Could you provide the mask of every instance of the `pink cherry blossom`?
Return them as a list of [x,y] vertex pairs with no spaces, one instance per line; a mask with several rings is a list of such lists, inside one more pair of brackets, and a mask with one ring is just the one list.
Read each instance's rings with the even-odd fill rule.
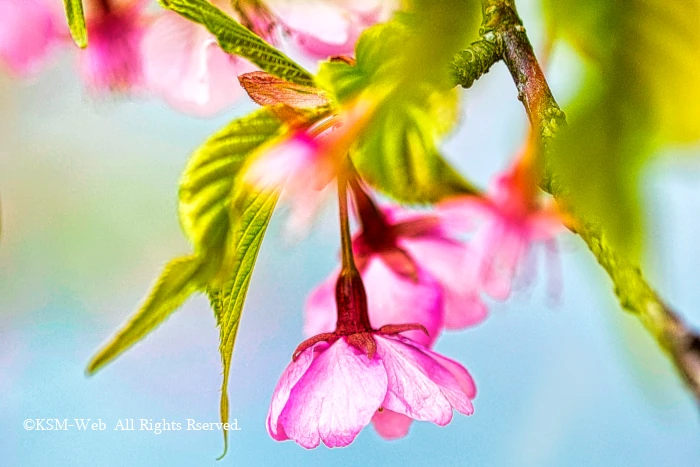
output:
[[284,189],[283,195],[285,203],[291,207],[292,213],[290,217],[291,229],[296,232],[305,230],[330,190],[343,158],[351,145],[370,120],[374,104],[367,100],[359,99],[337,113],[307,127],[294,129],[259,149],[244,174],[244,181],[254,187],[265,190]]
[[[487,310],[479,295],[478,264],[469,245],[457,240],[448,230],[449,221],[428,213],[421,213],[395,208],[386,208],[381,211],[386,225],[381,228],[360,232],[353,241],[353,250],[366,287],[370,316],[373,326],[381,326],[390,323],[419,323],[427,328],[429,336],[416,331],[408,334],[414,341],[429,346],[437,339],[442,328],[458,329],[477,324],[486,317]],[[306,305],[305,335],[313,335],[333,330],[335,323],[334,285],[338,275],[338,270],[311,293]]]
[[278,0],[269,2],[270,7],[277,15],[299,48],[311,57],[324,58],[336,55],[352,54],[358,37],[364,29],[376,23],[387,19],[394,6],[393,2],[378,0],[363,0],[350,2],[337,0],[306,0],[282,1]]
[[150,26],[145,35],[143,46],[144,74],[147,85],[150,90],[163,97],[168,104],[181,111],[200,116],[209,116],[225,110],[244,94],[238,82],[237,75],[253,70],[253,66],[241,58],[228,54],[220,48],[216,39],[204,26],[192,22],[175,13],[165,11]]
[[[555,250],[554,237],[565,229],[561,217],[554,204],[540,202],[533,175],[530,171],[528,157],[522,156],[511,169],[498,177],[489,191],[488,197],[468,197],[447,201],[440,206],[440,211],[454,219],[460,219],[464,230],[471,230],[476,222],[480,224],[471,242],[479,257],[481,280],[485,291],[494,298],[503,300],[509,296],[515,279],[523,272],[525,276],[532,276],[534,266],[531,248],[534,243],[545,243],[549,251]],[[522,277],[527,281],[532,277]]]
[[383,210],[388,222],[395,228],[397,235],[397,244],[438,282],[442,290],[444,301],[444,326],[448,329],[461,329],[478,324],[487,317],[487,309],[480,296],[478,282],[478,265],[475,251],[469,244],[457,239],[457,233],[453,227],[456,221],[446,214],[420,213],[394,207]]
[[143,75],[141,53],[141,44],[145,30],[143,15],[147,3],[143,0],[115,2],[96,1],[86,5],[86,20],[88,32],[88,47],[80,52],[80,70],[87,84],[94,90],[136,91],[143,83]]
[[[404,334],[420,344],[430,346],[437,338],[443,326],[443,295],[439,284],[425,271],[419,269],[417,281],[396,273],[377,256],[362,258],[356,256],[357,260],[366,264],[361,269],[361,275],[366,289],[370,321],[375,328],[390,324],[419,323],[427,329],[428,335],[420,331],[409,331]],[[335,285],[338,279],[339,269],[310,294],[305,307],[304,335],[311,336],[332,331],[336,325]]]
[[348,446],[374,417],[386,410],[417,420],[430,421],[443,427],[451,421],[454,409],[466,415],[473,413],[472,399],[477,395],[474,382],[464,367],[404,337],[376,332],[369,337],[376,342],[376,353],[370,355],[349,342],[349,337],[343,336],[331,343],[321,342],[305,350],[285,370],[274,391],[267,419],[267,429],[272,438],[279,441],[291,439],[308,449],[315,448],[322,442],[330,447]]
[[60,5],[53,5],[51,0],[0,0],[0,62],[6,65],[10,72],[19,75],[25,75],[37,72],[48,58],[52,50],[59,44],[66,29],[64,25],[65,20],[62,16]]

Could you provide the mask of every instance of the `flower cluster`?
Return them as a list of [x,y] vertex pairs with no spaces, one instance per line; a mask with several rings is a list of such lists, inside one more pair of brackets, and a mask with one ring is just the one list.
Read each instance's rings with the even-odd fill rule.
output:
[[[91,89],[157,93],[174,107],[205,116],[229,106],[244,91],[266,110],[232,123],[214,145],[197,153],[180,204],[196,254],[170,262],[139,314],[147,320],[135,319],[93,359],[88,371],[95,371],[146,334],[135,322],[159,323],[193,291],[207,289],[220,319],[222,270],[240,266],[230,253],[228,240],[236,238],[239,217],[250,222],[241,229],[247,258],[254,257],[268,221],[255,220],[262,209],[240,216],[236,208],[240,195],[286,203],[292,207],[292,226],[308,225],[326,195],[337,189],[342,259],[339,268],[309,294],[305,311],[307,341],[300,343],[274,391],[267,419],[268,433],[276,440],[292,439],[305,448],[347,446],[370,421],[384,439],[405,437],[414,419],[446,426],[456,412],[472,415],[477,386],[464,366],[432,350],[443,331],[474,327],[488,317],[485,295],[505,301],[519,277],[531,278],[531,246],[544,242],[552,252],[555,237],[564,227],[554,204],[542,200],[537,185],[537,147],[533,138],[486,194],[475,191],[443,165],[429,139],[449,126],[431,120],[445,118],[441,78],[419,72],[416,83],[401,73],[401,82],[372,82],[411,67],[412,61],[391,61],[396,53],[393,46],[374,50],[358,44],[356,58],[348,57],[362,29],[385,18],[395,2],[319,0],[296,1],[224,0],[201,1],[181,16],[171,11],[151,13],[146,0],[87,0],[86,21],[90,46],[80,54],[80,71]],[[50,0],[0,0],[0,37],[0,58],[14,74],[35,73],[52,51],[69,39],[60,11]],[[443,200],[430,210],[415,210],[376,201],[372,177],[353,164],[362,142],[378,127],[399,137],[377,140],[372,148],[385,158],[397,157],[381,171],[415,162],[404,153],[414,150],[425,159],[425,172],[442,171],[431,183],[455,186],[447,200],[439,188],[426,201]],[[287,38],[310,57],[331,58],[315,78],[287,57],[244,30],[242,24],[274,46]],[[233,32],[227,51],[241,37],[252,40],[247,58],[273,57],[257,63],[264,72],[219,47],[227,41],[212,35],[214,21],[225,21]],[[377,28],[365,35],[381,45],[411,36],[407,16],[388,29]],[[221,346],[224,365],[223,420],[228,416],[227,381],[233,344]],[[209,29],[187,19],[207,11],[211,16],[201,20]],[[212,232],[219,232],[215,249],[208,242]],[[405,171],[406,178],[422,179],[424,174]],[[222,11],[236,18],[240,24],[222,16]],[[221,334],[235,335],[237,325]],[[340,82],[351,89],[332,89]],[[238,316],[218,322],[238,322]],[[412,186],[425,187],[420,179]]]
[[[225,109],[242,96],[242,90],[237,84],[237,76],[254,69],[253,65],[240,58],[226,53],[219,46],[215,37],[204,28],[170,11],[151,12],[148,0],[85,0],[89,47],[79,52],[79,70],[89,89],[94,92],[117,91],[140,95],[146,93],[158,95],[178,110],[201,116],[212,115]],[[288,38],[305,54],[317,58],[350,53],[358,36],[364,28],[386,17],[391,8],[380,0],[347,3],[333,0],[309,0],[294,2],[279,0],[264,2],[260,0],[212,0],[212,4],[233,17],[273,45],[279,45],[283,38]],[[71,42],[60,1],[52,0],[0,0],[0,63],[14,75],[25,76],[37,73],[58,49]]]
[[[431,421],[442,426],[452,419],[452,409],[469,416],[477,389],[467,369],[431,350],[443,329],[462,329],[479,324],[488,315],[483,293],[497,299],[506,299],[518,275],[533,273],[521,270],[531,246],[539,242],[551,243],[564,226],[554,206],[541,201],[536,186],[530,143],[517,159],[512,168],[499,177],[490,193],[447,200],[431,211],[414,211],[391,205],[379,206],[346,155],[353,139],[370,120],[373,107],[360,99],[322,123],[294,131],[291,136],[261,151],[249,170],[248,179],[262,188],[285,188],[287,201],[298,206],[292,212],[308,217],[308,206],[337,178],[341,217],[342,265],[311,293],[306,304],[305,332],[310,338],[300,345],[275,389],[268,417],[268,432],[276,440],[292,439],[308,449],[322,442],[331,447],[348,445],[370,421],[381,436],[390,440],[407,435],[412,420]],[[346,189],[351,193],[358,230],[353,237],[350,233]]]

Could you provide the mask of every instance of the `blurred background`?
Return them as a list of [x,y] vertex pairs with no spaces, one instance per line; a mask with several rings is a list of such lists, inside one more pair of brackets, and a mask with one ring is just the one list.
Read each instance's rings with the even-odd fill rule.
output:
[[[0,75],[0,199],[3,207],[0,248],[0,465],[12,467],[87,465],[103,466],[300,465],[452,465],[587,466],[593,465],[700,466],[700,412],[663,355],[634,318],[621,311],[608,279],[581,242],[570,234],[560,240],[560,273],[541,267],[536,285],[516,293],[507,303],[491,303],[491,317],[475,329],[443,335],[436,350],[463,363],[474,375],[479,389],[473,417],[456,416],[446,428],[416,422],[407,438],[387,443],[368,427],[349,448],[305,450],[291,442],[277,443],[266,434],[265,419],[272,390],[302,335],[302,309],[306,294],[332,270],[337,261],[338,239],[334,207],[330,205],[309,237],[293,243],[283,236],[283,216],[276,215],[263,244],[241,323],[230,384],[231,414],[241,431],[231,432],[228,457],[215,462],[223,447],[220,431],[114,432],[118,420],[186,421],[217,422],[221,371],[215,320],[204,297],[195,297],[151,335],[94,377],[83,376],[88,358],[137,307],[165,262],[190,250],[178,226],[176,196],[179,177],[189,155],[212,131],[254,107],[245,100],[225,114],[207,121],[181,115],[154,100],[89,95],[75,75],[73,51],[66,51],[50,69],[28,82]],[[644,168],[641,192],[647,225],[645,268],[652,284],[693,325],[700,328],[700,289],[697,285],[700,245],[696,240],[700,222],[700,165],[695,158],[669,156]],[[505,165],[523,141],[528,123],[506,68],[501,63],[466,93],[461,128],[444,146],[449,159],[483,186]],[[555,95],[566,107],[580,81],[581,65],[566,46],[554,48],[547,71]],[[102,419],[106,431],[25,431],[23,421],[29,418]],[[521,11],[537,46],[539,18],[527,1]],[[562,282],[557,298],[548,294],[548,275]],[[700,155],[699,147],[677,149],[677,153]]]

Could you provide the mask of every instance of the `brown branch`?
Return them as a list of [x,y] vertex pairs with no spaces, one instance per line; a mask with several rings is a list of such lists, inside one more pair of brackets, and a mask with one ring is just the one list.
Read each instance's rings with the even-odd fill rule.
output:
[[[480,32],[482,38],[465,51],[457,55],[452,64],[457,85],[468,87],[497,61],[503,60],[513,79],[532,126],[539,132],[544,149],[545,161],[552,156],[550,143],[559,130],[566,126],[565,115],[554,99],[517,11],[514,0],[483,0],[483,20]],[[545,174],[541,186],[556,199],[560,206],[565,206],[575,221],[575,232],[581,237],[612,280],[616,294],[623,308],[636,315],[662,348],[667,352],[690,390],[700,401],[700,336],[689,328],[675,312],[667,306],[646,281],[639,267],[616,253],[597,224],[580,217],[567,201],[567,190],[559,184],[555,174]],[[479,44],[484,42],[491,44],[487,50]]]

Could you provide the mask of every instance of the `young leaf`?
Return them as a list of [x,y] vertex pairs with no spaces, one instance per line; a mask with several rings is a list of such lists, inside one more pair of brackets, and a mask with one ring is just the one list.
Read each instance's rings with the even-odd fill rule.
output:
[[[236,219],[234,231],[235,256],[229,280],[221,287],[210,288],[208,291],[212,307],[215,313],[220,332],[220,350],[223,368],[223,378],[220,405],[220,414],[222,423],[228,423],[229,415],[228,384],[232,356],[243,307],[255,263],[263,238],[276,204],[279,193],[274,191],[250,191],[248,187],[241,187],[234,196],[233,205],[233,218]],[[224,430],[224,452],[221,457],[225,456],[228,445],[227,430]]]
[[71,35],[76,45],[81,48],[86,48],[88,39],[84,13],[83,9],[82,0],[63,0],[65,12]]
[[239,82],[254,102],[262,106],[270,106],[278,104],[283,104],[294,109],[311,109],[326,106],[330,104],[327,93],[315,87],[296,84],[275,77],[264,72],[251,72],[239,76]]
[[204,25],[217,39],[222,49],[227,52],[247,59],[265,71],[287,81],[303,85],[313,85],[313,77],[309,72],[278,50],[267,43],[255,34],[205,0],[160,0],[162,6],[175,12],[190,20]]
[[113,339],[104,346],[92,359],[87,368],[87,374],[93,374],[99,370],[144,337],[173,313],[193,293],[205,287],[210,273],[201,260],[195,256],[188,256],[175,259],[167,264],[143,305],[122,328]]
[[451,196],[475,193],[475,189],[442,158],[437,147],[440,137],[452,128],[456,120],[458,102],[450,84],[448,65],[451,51],[455,52],[463,44],[460,38],[461,24],[455,18],[467,16],[462,2],[417,2],[416,7],[421,9],[420,14],[402,14],[388,23],[372,27],[363,33],[356,47],[356,60],[355,64],[333,61],[322,64],[317,77],[317,84],[331,94],[341,103],[350,103],[361,94],[375,100],[381,99],[369,127],[360,137],[351,152],[351,156],[359,172],[373,187],[399,201],[411,203],[432,203]]
[[193,154],[181,180],[179,195],[179,212],[181,224],[187,236],[193,243],[197,252],[204,254],[211,252],[219,256],[223,255],[230,232],[231,221],[230,216],[230,201],[236,177],[250,153],[278,132],[281,123],[270,109],[261,109],[247,116],[233,121],[212,136]]
[[[431,109],[422,108],[416,103],[399,99],[391,99],[377,112],[371,129],[362,136],[351,156],[358,170],[367,181],[377,189],[402,202],[413,203],[432,203],[453,195],[476,193],[475,189],[443,159],[435,145],[435,140],[439,132],[439,119],[435,119]],[[445,123],[444,116],[441,123]]]

